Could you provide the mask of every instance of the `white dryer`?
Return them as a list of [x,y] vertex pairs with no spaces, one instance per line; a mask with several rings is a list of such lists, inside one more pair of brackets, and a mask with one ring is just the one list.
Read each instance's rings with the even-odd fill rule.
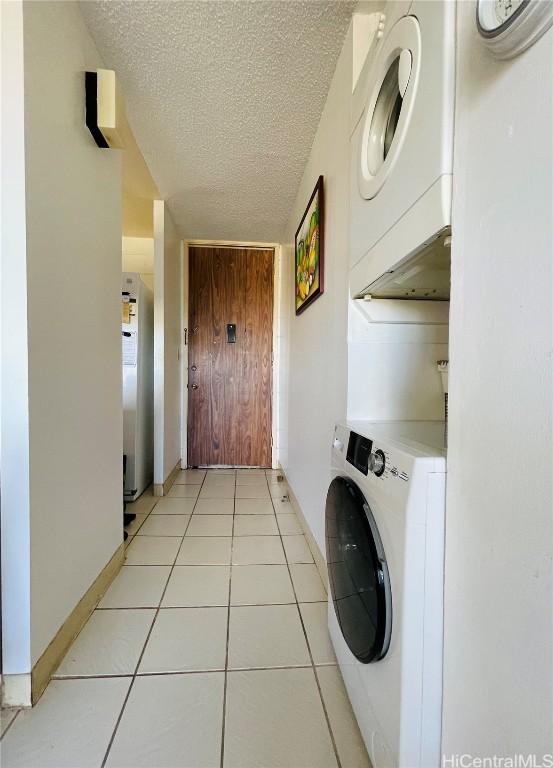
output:
[[356,422],[336,426],[333,447],[333,478],[328,491],[326,506],[326,545],[330,592],[329,623],[331,637],[346,686],[374,768],[438,768],[440,764],[441,736],[443,594],[444,524],[446,467],[443,422]]
[[383,35],[370,49],[352,97],[352,131],[350,141],[350,265],[353,296],[362,294],[370,283],[422,247],[447,234],[451,223],[451,200],[453,145],[455,40],[455,3],[451,0],[413,0],[413,2],[386,3]]

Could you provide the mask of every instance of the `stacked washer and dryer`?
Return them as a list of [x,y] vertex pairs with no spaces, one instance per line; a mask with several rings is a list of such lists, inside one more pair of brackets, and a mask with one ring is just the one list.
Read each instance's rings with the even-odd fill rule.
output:
[[[337,424],[332,449],[332,479],[326,503],[326,540],[329,581],[329,627],[339,665],[374,768],[438,768],[441,761],[441,736],[444,532],[446,463],[444,422],[369,422]],[[375,27],[376,33],[352,96],[350,219],[350,288],[353,299],[449,300],[455,49],[455,3],[451,0],[436,1],[389,2]]]

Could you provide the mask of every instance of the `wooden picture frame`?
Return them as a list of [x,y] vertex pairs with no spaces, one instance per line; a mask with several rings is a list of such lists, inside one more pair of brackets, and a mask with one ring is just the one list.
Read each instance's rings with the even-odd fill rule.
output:
[[295,312],[298,316],[320,296],[324,293],[324,180],[322,174],[318,179],[295,235],[294,291],[295,301]]

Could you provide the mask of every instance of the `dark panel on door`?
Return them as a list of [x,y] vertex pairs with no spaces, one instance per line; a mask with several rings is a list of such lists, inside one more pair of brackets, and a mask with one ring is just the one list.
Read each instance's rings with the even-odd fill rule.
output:
[[[220,465],[232,465],[238,463],[240,452],[239,418],[241,375],[241,359],[243,347],[244,310],[243,293],[245,259],[239,249],[214,249],[213,253],[211,282],[212,288],[212,361],[211,386],[211,429],[212,447],[211,464]],[[227,325],[235,326],[234,336],[229,340]]]
[[212,323],[211,294],[212,252],[208,249],[197,249],[191,248],[189,252],[189,337],[188,408],[188,460],[191,465],[197,466],[209,463],[211,459],[211,436],[210,394]]
[[191,247],[189,252],[190,276],[190,311],[188,465],[271,466],[271,433],[273,282],[273,252],[264,249]]
[[241,398],[242,411],[241,428],[241,436],[242,464],[267,466],[271,465],[271,444],[265,437],[271,434],[272,350],[273,306],[273,252],[264,250],[250,251],[245,283],[245,330]]

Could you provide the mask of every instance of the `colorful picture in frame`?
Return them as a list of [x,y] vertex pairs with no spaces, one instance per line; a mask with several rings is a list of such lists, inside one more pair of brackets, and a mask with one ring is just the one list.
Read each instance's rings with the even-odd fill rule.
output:
[[302,219],[295,236],[295,298],[296,316],[302,312],[324,292],[324,199],[323,176],[320,176],[313,191]]

